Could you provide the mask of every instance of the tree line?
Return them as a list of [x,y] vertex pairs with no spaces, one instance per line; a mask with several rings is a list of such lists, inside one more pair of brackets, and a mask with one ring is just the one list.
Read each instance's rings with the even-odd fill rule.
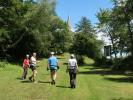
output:
[[71,40],[71,36],[69,31],[68,30],[67,23],[60,19],[57,15],[55,11],[56,1],[44,0],[36,2],[33,0],[1,0],[0,3],[0,56],[3,60],[3,58],[10,59],[17,59],[24,56],[26,53],[30,54],[33,52],[37,52],[39,56],[47,56],[50,50],[54,50],[56,51],[61,49],[61,50],[65,51],[69,47]]
[[[101,10],[97,13],[97,17],[99,21],[99,24],[98,22],[97,27],[99,31],[104,33],[105,36],[109,37],[112,46],[112,50],[111,54],[114,54],[115,56],[114,66],[115,64],[117,65],[113,68],[120,69],[133,69],[132,64],[133,66],[132,60],[133,62],[133,1],[131,0],[112,0],[113,6],[113,8],[109,9],[99,9]],[[125,58],[123,58],[123,52],[129,54],[129,56]],[[118,60],[117,53],[120,52],[121,58],[119,59]]]
[[60,51],[64,52],[67,51],[75,53],[78,55],[85,55],[87,54],[89,58],[90,57],[94,58],[100,50],[98,45],[99,41],[97,41],[95,33],[91,24],[90,20],[85,17],[82,17],[78,24],[76,26],[76,32],[72,32],[69,28],[68,23],[59,18],[55,10],[56,5],[56,1],[54,0],[42,0],[38,1],[30,0],[1,0],[0,3],[0,53],[0,57],[5,59],[15,59],[15,60],[22,57],[26,54],[30,54],[33,52],[37,52],[37,54],[41,57],[49,56],[48,55],[50,51],[52,51],[56,52]]
[[[90,20],[86,17],[82,17],[80,21],[76,25],[75,32],[70,31],[69,27],[67,22],[63,21],[57,14],[55,10],[56,4],[56,0],[36,0],[38,1],[30,0],[0,0],[0,59],[16,60],[25,56],[26,53],[30,54],[33,52],[37,52],[38,56],[43,57],[47,57],[50,51],[59,52],[68,52],[76,54],[77,58],[78,58],[80,63],[83,64],[83,55],[87,56],[99,62],[103,61],[103,55],[101,50],[104,45],[103,41],[97,39],[97,32],[102,32],[105,36],[109,37],[112,45],[112,54],[115,54],[115,58],[117,58],[117,51],[119,51],[122,58],[122,52],[129,53],[131,58],[133,57],[133,20],[132,22],[133,16],[133,0],[112,0],[114,6],[110,9],[100,9],[96,16],[97,16],[98,20],[99,21],[95,27],[92,25]],[[118,62],[124,62],[123,59]]]

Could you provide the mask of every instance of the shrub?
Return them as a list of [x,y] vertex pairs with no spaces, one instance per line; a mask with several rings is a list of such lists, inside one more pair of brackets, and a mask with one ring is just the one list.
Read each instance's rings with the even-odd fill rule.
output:
[[0,62],[0,68],[5,68],[7,63],[8,62]]
[[108,67],[113,65],[113,61],[111,59],[107,59],[107,58],[103,56],[102,58],[95,58],[95,65],[98,66],[106,66],[104,67],[108,66]]
[[133,72],[133,57],[131,56],[129,56],[124,59],[118,59],[116,60],[112,69],[115,70],[123,70],[121,71],[132,70]]
[[83,65],[84,63],[84,59],[82,55],[76,55],[76,58],[79,65]]

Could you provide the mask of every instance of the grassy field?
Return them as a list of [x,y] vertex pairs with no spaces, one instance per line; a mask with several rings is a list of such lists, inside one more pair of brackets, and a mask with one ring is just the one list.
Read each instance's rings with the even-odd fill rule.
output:
[[[68,54],[63,55],[65,56],[59,56],[60,67],[61,67],[58,71],[58,73],[56,85],[51,85],[50,82],[50,78],[49,71],[46,70],[47,62],[46,64],[47,60],[46,59],[40,60],[39,64],[38,73],[37,79],[38,83],[32,83],[27,79],[23,81],[20,80],[21,75],[22,73],[22,69],[20,66],[11,64],[6,64],[6,68],[0,68],[0,100],[133,100],[133,80],[131,76],[123,75],[119,73],[120,74],[113,73],[109,71],[107,70],[109,69],[101,69],[91,65],[93,61],[89,59],[86,59],[87,64],[84,66],[80,66],[78,75],[77,76],[77,87],[78,88],[74,89],[69,88],[69,77],[65,70],[66,68],[65,62],[66,63],[68,58],[69,58]],[[29,69],[28,77],[29,76],[31,75],[31,70]]]

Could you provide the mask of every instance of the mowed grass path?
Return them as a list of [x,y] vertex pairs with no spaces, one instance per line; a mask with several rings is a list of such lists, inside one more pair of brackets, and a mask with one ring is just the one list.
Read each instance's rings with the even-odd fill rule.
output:
[[100,69],[96,68],[93,66],[91,66],[92,61],[90,59],[86,59],[87,63],[89,63],[84,66],[80,66],[79,71],[80,71],[78,75],[77,76],[77,87],[78,88],[74,89],[69,88],[69,76],[67,72],[66,74],[66,66],[65,64],[70,55],[66,54],[63,56],[59,56],[60,68],[58,71],[58,73],[56,85],[51,85],[50,82],[50,78],[49,71],[46,70],[47,63],[47,59],[40,60],[38,69],[38,74],[37,79],[38,83],[33,83],[29,82],[28,78],[31,74],[31,70],[29,68],[29,71],[28,76],[26,80],[22,81],[20,79],[22,73],[22,69],[20,66],[8,64],[7,65],[5,69],[0,68],[0,100],[133,100],[133,85],[132,80],[131,78],[129,82],[129,76],[124,75],[114,74],[108,73],[107,69]]

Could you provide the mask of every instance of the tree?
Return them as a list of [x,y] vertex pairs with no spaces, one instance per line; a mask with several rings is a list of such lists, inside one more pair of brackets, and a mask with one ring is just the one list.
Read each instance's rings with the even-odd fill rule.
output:
[[[59,49],[65,49],[66,44],[68,41],[66,37],[68,35],[66,23],[64,22],[57,16],[55,11],[56,1],[51,0],[42,0],[38,2],[34,2],[33,0],[1,0],[0,3],[1,4],[0,11],[0,37],[0,56],[3,57],[10,57],[11,59],[15,57],[17,59],[23,56],[27,53],[37,52],[39,56],[47,56],[53,46],[53,42],[54,43],[58,46],[55,46]],[[57,31],[55,30],[60,29],[64,31]]]
[[76,32],[80,32],[84,34],[89,34],[87,35],[92,36],[93,32],[92,26],[90,20],[85,17],[83,17],[82,16],[81,21],[80,20],[78,24],[76,24]]
[[118,33],[119,35],[118,28],[119,26],[116,22],[115,24],[116,18],[115,20],[116,16],[114,15],[113,15],[112,11],[107,9],[104,10],[100,9],[100,12],[97,13],[97,17],[99,21],[98,26],[99,30],[105,34],[105,36],[109,37],[111,41],[113,49],[113,53],[115,54],[115,58],[117,58],[117,49],[118,51],[117,44],[119,39],[118,38]]
[[[71,48],[71,52],[72,52],[78,55],[79,59],[79,63],[80,61],[82,65],[83,61],[83,57],[81,56],[85,55],[91,58],[96,59],[94,58],[99,58],[101,55],[100,56],[101,52],[101,48],[102,42],[96,39],[96,37],[92,30],[93,30],[91,24],[88,22],[89,20],[85,18],[84,16],[82,19],[81,17],[81,21],[77,24],[78,28],[77,26],[77,32],[74,36],[74,39],[73,44]],[[83,20],[84,18],[86,19],[84,20]],[[83,28],[84,27],[86,28]]]
[[125,3],[124,10],[125,18],[124,18],[126,21],[127,26],[128,30],[129,37],[130,41],[130,48],[131,54],[133,57],[133,37],[132,24],[129,23],[132,21],[133,17],[133,12],[132,14],[133,10],[133,1],[131,0],[127,0],[126,5]]
[[90,38],[85,35],[81,33],[77,33],[74,38],[75,38],[74,41],[72,48],[73,52],[80,55],[87,55],[89,57],[94,59],[95,58],[100,56],[101,50],[100,45],[101,47],[102,42],[97,40],[94,38]]
[[65,51],[69,48],[67,48],[69,43],[71,43],[71,36],[69,34],[69,32],[68,32],[66,23],[61,20],[58,18],[56,19],[54,19],[51,24],[51,28],[52,34],[54,38],[53,42],[52,40],[52,45],[51,45],[54,49],[55,47],[55,51],[59,51],[60,50]]
[[128,34],[128,29],[125,23],[124,16],[125,16],[123,12],[122,14],[123,10],[121,6],[119,6],[115,5],[113,9],[112,10],[112,14],[110,15],[114,18],[110,20],[112,20],[112,25],[114,33],[115,31],[117,42],[116,40],[116,45],[118,49],[119,50],[120,50],[121,57],[122,57],[122,53],[126,51],[127,52],[130,50],[124,48],[128,48],[129,47],[128,43],[129,45],[128,41],[129,43]]
[[[133,4],[132,0],[125,0],[127,1],[122,0],[116,1],[118,0],[114,0],[114,8],[112,10],[112,14],[116,16],[112,16],[114,17],[112,18],[116,20],[113,20],[116,27],[116,24],[118,29],[117,33],[118,31],[121,32],[118,30],[123,30],[123,32],[122,32],[118,35],[122,38],[121,39],[123,38],[124,41],[125,39],[126,46],[131,53],[132,56],[133,54],[133,33],[131,27],[132,29],[132,25],[130,24],[133,17],[132,10],[133,12],[132,7],[133,9]],[[124,34],[124,37],[123,36]]]
[[1,14],[0,19],[0,40],[1,38],[0,45],[0,52],[1,50],[0,56],[2,57],[6,57],[9,50],[10,49],[14,48],[22,39],[24,36],[27,30],[27,28],[26,28],[24,23],[25,21],[24,15],[27,13],[28,9],[28,7],[21,2],[23,1],[17,0],[1,0],[0,3],[0,16]]

